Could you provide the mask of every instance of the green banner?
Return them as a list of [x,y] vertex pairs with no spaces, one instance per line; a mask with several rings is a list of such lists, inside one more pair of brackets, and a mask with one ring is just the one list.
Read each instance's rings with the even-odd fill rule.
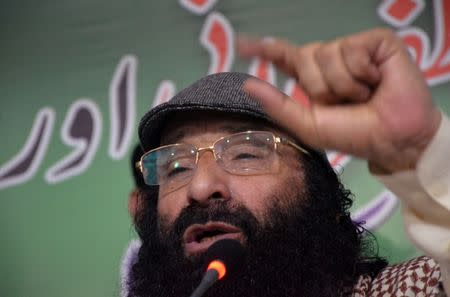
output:
[[[103,1],[43,1],[4,2],[0,4],[1,60],[0,81],[1,101],[0,132],[3,139],[0,152],[0,229],[1,235],[0,296],[19,297],[36,297],[120,296],[119,275],[121,257],[129,242],[136,237],[127,210],[128,192],[133,188],[128,157],[137,140],[137,125],[142,115],[152,106],[167,100],[177,91],[205,74],[223,71],[237,71],[250,73],[270,82],[292,96],[299,98],[305,96],[292,79],[282,75],[270,64],[261,60],[243,61],[234,53],[234,41],[239,32],[260,36],[285,38],[300,44],[318,40],[326,40],[380,26],[389,27],[397,32],[407,45],[412,57],[420,67],[431,88],[434,99],[443,111],[450,115],[450,0],[387,0],[383,1],[333,0],[277,1],[257,0]],[[397,262],[420,254],[404,235],[397,199],[369,175],[366,162],[335,152],[328,152],[329,160],[355,195],[353,220],[365,222],[378,238],[380,253],[392,262]]]

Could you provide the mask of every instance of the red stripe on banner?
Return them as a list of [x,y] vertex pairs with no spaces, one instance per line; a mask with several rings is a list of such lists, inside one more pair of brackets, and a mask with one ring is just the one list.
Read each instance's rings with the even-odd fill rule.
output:
[[190,3],[191,1],[193,5],[200,6],[200,7],[204,5],[209,1],[207,0],[190,0]]
[[310,100],[303,90],[302,90],[298,84],[295,84],[292,90],[291,94],[287,94],[299,102],[302,106],[309,107],[311,106]]
[[333,168],[340,164],[340,163],[346,156],[345,154],[337,153],[333,159],[332,159],[330,163]]
[[440,83],[443,80],[448,80],[450,77],[450,0],[440,0],[434,2],[435,7],[434,7],[436,22],[435,35],[436,40],[435,43],[438,48],[433,49],[437,52],[436,59],[432,65],[432,66],[425,70],[425,77],[428,79],[435,80]]
[[262,80],[268,81],[269,77],[268,76],[268,62],[264,60],[261,60],[259,63],[259,67],[258,65],[256,76]]
[[223,72],[225,67],[225,59],[227,55],[228,47],[226,33],[224,27],[218,20],[214,20],[211,29],[209,38],[210,42],[214,45],[217,51],[218,55],[218,63],[217,67],[216,72]]
[[416,9],[417,5],[418,4],[414,1],[410,0],[397,0],[392,3],[388,10],[389,15],[395,18],[400,21],[402,21],[408,18],[412,12]]
[[276,86],[276,80],[275,76],[276,76],[274,67],[272,63],[268,61],[259,59],[260,58],[255,58],[251,63],[249,70],[249,74],[250,74],[275,86]]
[[234,57],[234,33],[227,19],[219,13],[215,12],[208,15],[200,36],[200,40],[202,44],[209,52],[211,56],[211,63],[208,72],[209,74],[228,71],[230,70]]
[[417,65],[423,65],[425,52],[424,51],[424,43],[423,45],[424,40],[419,36],[414,34],[411,34],[403,36],[403,41],[414,51],[415,57],[414,56]]

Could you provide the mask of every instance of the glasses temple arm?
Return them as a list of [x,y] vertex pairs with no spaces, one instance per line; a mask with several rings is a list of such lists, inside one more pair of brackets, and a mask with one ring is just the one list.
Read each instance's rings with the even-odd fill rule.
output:
[[310,155],[310,153],[304,148],[298,145],[294,142],[288,139],[284,138],[278,138],[278,141],[282,143],[288,144],[300,151],[307,155]]
[[135,164],[135,168],[137,169],[142,173],[143,172],[141,164],[141,161],[137,161]]

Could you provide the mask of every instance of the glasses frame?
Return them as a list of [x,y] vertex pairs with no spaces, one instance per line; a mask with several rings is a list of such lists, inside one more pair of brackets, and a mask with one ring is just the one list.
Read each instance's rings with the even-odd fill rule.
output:
[[[225,138],[231,137],[236,135],[252,133],[267,133],[271,134],[274,140],[274,144],[275,146],[274,150],[277,151],[278,145],[283,144],[288,145],[309,156],[310,154],[307,149],[306,149],[287,138],[276,135],[274,132],[269,131],[251,130],[235,133],[229,135],[223,136],[213,142],[210,146],[197,148],[199,147],[192,145],[196,150],[196,156],[195,165],[197,166],[200,155],[201,152],[206,151],[211,151],[216,161],[218,160],[214,147],[218,141],[219,142]],[[136,168],[140,170],[141,173],[143,173],[143,159],[148,155],[155,151],[168,147],[179,145],[183,145],[186,143],[173,143],[175,144],[170,144],[158,147],[144,153],[141,157],[139,161],[135,163]]]

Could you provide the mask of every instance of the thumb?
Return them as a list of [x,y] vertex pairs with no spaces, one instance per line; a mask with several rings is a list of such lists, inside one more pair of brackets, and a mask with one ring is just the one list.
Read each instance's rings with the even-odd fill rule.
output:
[[371,129],[374,125],[375,120],[371,111],[365,104],[349,105],[335,105],[331,106],[316,104],[313,101],[310,107],[289,97],[268,83],[254,79],[249,79],[244,85],[244,90],[251,94],[262,104],[265,111],[278,125],[286,130],[303,143],[315,149],[323,150],[326,149],[332,149],[364,158],[370,158],[368,147],[370,143]]
[[272,85],[266,82],[254,79],[250,79],[245,82],[243,89],[257,99],[262,105],[266,113],[281,127],[285,129],[305,144],[314,148],[321,148],[322,144],[319,139],[316,131],[313,114],[313,110],[309,104],[308,105],[301,101],[296,101],[283,93]]

